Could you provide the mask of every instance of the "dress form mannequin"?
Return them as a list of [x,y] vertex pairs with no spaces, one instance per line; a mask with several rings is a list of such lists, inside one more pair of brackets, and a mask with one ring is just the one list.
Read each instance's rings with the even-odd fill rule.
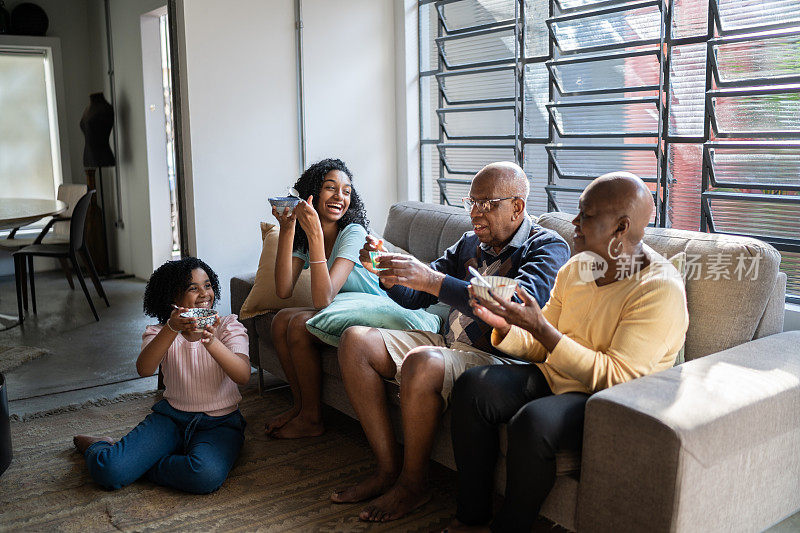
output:
[[[102,182],[102,167],[116,165],[115,157],[109,144],[109,138],[114,122],[114,114],[112,106],[105,100],[103,93],[92,93],[90,97],[90,101],[81,118],[80,126],[85,138],[83,161],[87,176],[87,184],[90,190],[96,189],[95,174],[95,168],[99,171],[99,181]],[[100,202],[104,207],[104,198],[102,189],[93,197],[87,220],[87,244],[98,271],[104,275],[110,272],[108,256],[108,248],[104,210],[97,206],[96,198],[100,196]]]

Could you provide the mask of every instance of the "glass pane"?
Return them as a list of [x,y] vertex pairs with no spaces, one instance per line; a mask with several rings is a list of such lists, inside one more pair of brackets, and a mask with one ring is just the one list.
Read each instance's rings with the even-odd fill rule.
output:
[[800,253],[794,252],[781,251],[781,262],[780,269],[788,275],[786,293],[796,298],[800,298]]
[[636,102],[638,103],[604,104],[585,106],[552,107],[552,111],[555,123],[562,135],[582,134],[587,135],[611,135],[621,133],[644,136],[657,136],[658,128],[658,110],[656,104],[652,102]]
[[[793,204],[759,201],[746,201],[735,199],[727,199],[713,198],[709,201],[716,231],[728,232],[747,235],[757,235],[767,237],[780,237],[793,239],[800,235],[800,204]],[[749,192],[762,193],[757,190],[749,190]]]
[[562,92],[571,93],[575,92],[600,90],[617,91],[627,88],[635,88],[645,86],[659,86],[659,61],[656,53],[643,56],[604,59],[600,60],[587,62],[558,64],[551,67]]
[[515,56],[515,40],[513,30],[505,30],[467,37],[459,37],[440,42],[447,64],[454,67],[500,60],[513,61]]
[[439,177],[439,153],[434,144],[423,144],[421,148],[421,175],[422,201],[427,202],[439,203],[439,186],[437,181]]
[[660,39],[660,25],[661,15],[657,5],[631,10],[557,22],[552,25],[556,39],[556,43],[562,51],[574,51],[590,47],[627,44],[633,46],[639,41],[656,40]]
[[592,150],[590,146],[585,149],[571,149],[567,150],[555,148],[551,150],[554,163],[563,176],[578,176],[593,179],[603,174],[614,171],[629,171],[644,179],[656,179],[657,163],[655,150],[629,150],[622,145],[619,149],[609,150]]
[[750,184],[756,187],[760,184],[777,185],[800,185],[800,148],[784,148],[752,149],[732,147],[720,148],[709,148],[715,179],[722,186],[727,182]]
[[445,4],[441,8],[444,22],[449,31],[459,30],[464,28],[495,23],[496,22],[513,20],[515,15],[515,0],[464,0]]
[[556,204],[556,209],[559,211],[575,214],[578,212],[578,204],[581,192],[551,191],[551,195],[554,199]]
[[540,0],[525,0],[524,5],[525,35],[525,57],[537,57],[549,55],[549,35],[546,20],[549,16],[549,2]]
[[487,136],[494,137],[515,135],[515,114],[513,109],[448,112],[441,114],[442,120],[446,135],[450,138],[459,137]]
[[490,163],[500,161],[514,161],[515,158],[513,146],[498,148],[478,148],[468,145],[461,146],[455,145],[450,145],[439,149],[444,157],[450,171],[459,172],[463,172],[471,174],[477,173],[481,168]]
[[50,108],[47,90],[54,91],[45,69],[49,69],[45,56],[37,54],[4,54],[0,52],[0,118],[0,196],[11,198],[56,198],[55,180],[60,178],[60,155],[57,151],[57,144],[50,139],[58,139],[55,123],[55,109]]
[[749,80],[764,82],[774,78],[790,76],[800,76],[800,34],[796,34],[767,39],[715,45],[718,72],[721,83]]
[[668,220],[669,226],[675,228],[696,231],[700,231],[700,224],[702,177],[702,145],[695,144],[671,143],[668,148],[668,187],[669,193]]
[[671,53],[669,88],[669,134],[675,136],[703,136],[704,132],[706,59],[707,46],[703,44],[672,47]]
[[746,135],[762,132],[793,132],[800,133],[800,92],[795,91],[760,95],[724,97],[713,98],[714,110],[718,128],[720,132]]
[[500,71],[496,70],[472,72],[461,74],[444,76],[440,78],[446,97],[451,104],[456,104],[478,100],[513,100],[515,96],[515,81],[513,69],[509,68]]
[[449,205],[462,207],[461,198],[469,195],[470,185],[469,179],[464,183],[443,183],[440,185],[445,196],[445,202]]
[[530,193],[528,198],[527,207],[528,212],[536,216],[548,211],[547,206],[547,198],[545,190],[547,183],[547,154],[543,145],[539,145],[527,144],[524,149],[524,163],[523,168],[531,183]]
[[549,96],[549,79],[547,69],[544,63],[533,63],[525,66],[525,74],[524,81],[525,85],[524,104],[524,136],[531,138],[547,138],[549,125],[546,106]]
[[557,5],[559,5],[562,10],[575,9],[584,7],[588,8],[593,7],[593,4],[604,3],[608,0],[556,0]]
[[800,21],[800,0],[716,0],[720,17],[721,27],[724,32],[787,22]]
[[421,117],[421,131],[422,139],[439,139],[439,120],[436,111],[438,104],[438,86],[435,76],[430,76],[420,77],[420,95]]
[[438,49],[434,40],[437,36],[438,28],[438,16],[434,3],[419,6],[419,24],[420,70],[421,72],[438,69]]
[[671,33],[673,38],[682,38],[706,35],[708,31],[708,2],[704,0],[700,1],[696,0],[672,0],[672,28]]

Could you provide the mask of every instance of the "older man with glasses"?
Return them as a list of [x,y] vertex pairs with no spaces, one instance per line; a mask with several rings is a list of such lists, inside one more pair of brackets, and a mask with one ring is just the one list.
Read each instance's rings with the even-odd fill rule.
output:
[[[503,162],[486,165],[473,179],[468,197],[462,200],[474,227],[429,266],[407,255],[381,255],[379,276],[382,286],[391,298],[406,308],[420,309],[441,301],[451,307],[445,336],[427,332],[390,330],[357,326],[348,328],[340,339],[339,360],[345,387],[377,460],[377,471],[361,483],[336,492],[331,497],[334,502],[349,503],[377,497],[358,516],[364,521],[388,521],[400,518],[427,502],[431,495],[426,483],[428,462],[441,413],[446,407],[455,379],[470,367],[518,362],[497,350],[491,343],[492,328],[475,317],[470,306],[468,267],[472,266],[485,275],[512,277],[542,305],[547,302],[557,271],[570,258],[569,246],[560,236],[535,224],[526,213],[529,184],[523,170],[514,163]],[[402,459],[390,421],[383,378],[399,381],[405,446]],[[362,251],[362,260],[368,261],[369,251],[377,249],[377,241],[369,237]]]

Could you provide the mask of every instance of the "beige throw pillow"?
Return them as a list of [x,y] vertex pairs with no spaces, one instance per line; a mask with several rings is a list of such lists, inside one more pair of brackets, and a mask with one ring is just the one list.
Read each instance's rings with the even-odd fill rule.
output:
[[239,319],[246,319],[272,311],[292,307],[313,307],[311,292],[310,269],[302,270],[292,295],[289,299],[279,298],[276,293],[274,271],[279,232],[279,226],[262,222],[261,226],[263,246],[254,284],[239,313]]

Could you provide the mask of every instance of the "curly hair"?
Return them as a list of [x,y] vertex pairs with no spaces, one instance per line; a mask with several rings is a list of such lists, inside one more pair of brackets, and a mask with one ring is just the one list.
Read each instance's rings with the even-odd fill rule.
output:
[[[344,162],[339,159],[328,158],[313,164],[303,173],[294,185],[301,198],[306,199],[310,196],[314,196],[315,202],[319,198],[325,176],[330,172],[336,170],[340,171],[347,175],[352,185],[353,175]],[[359,224],[369,231],[369,222],[364,204],[354,187],[351,187],[351,194],[349,208],[337,222],[339,230],[353,223]],[[293,251],[308,252],[308,237],[297,223],[293,243]]]
[[143,309],[146,315],[156,318],[160,324],[165,324],[169,318],[173,309],[172,306],[181,295],[189,288],[192,278],[192,271],[198,268],[203,269],[207,274],[215,295],[214,304],[215,306],[221,295],[218,276],[206,263],[196,257],[186,257],[181,259],[167,262],[163,264],[154,271],[147,284],[144,292]]

